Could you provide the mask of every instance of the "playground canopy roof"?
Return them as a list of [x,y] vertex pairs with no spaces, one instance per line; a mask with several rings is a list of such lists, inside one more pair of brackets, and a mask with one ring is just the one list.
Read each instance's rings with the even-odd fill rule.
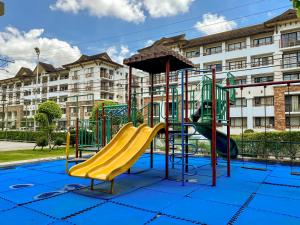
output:
[[141,52],[130,57],[131,58],[124,59],[124,64],[131,67],[145,71],[149,73],[153,73],[155,74],[162,73],[166,71],[166,65],[168,58],[170,61],[170,71],[175,71],[186,68],[190,68],[194,67],[193,63],[188,60],[184,57],[178,53],[172,50],[166,48],[162,46],[158,46],[160,47],[154,47],[146,51]]

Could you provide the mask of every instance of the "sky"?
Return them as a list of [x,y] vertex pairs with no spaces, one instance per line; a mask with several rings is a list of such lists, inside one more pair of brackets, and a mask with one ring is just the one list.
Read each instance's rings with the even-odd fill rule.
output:
[[10,63],[0,70],[0,79],[13,77],[22,66],[33,69],[36,64],[36,55],[33,48],[39,47],[41,51],[40,60],[52,64],[57,67],[76,60],[83,54],[91,55],[106,51],[115,61],[121,63],[123,59],[135,53],[139,49],[149,45],[160,38],[173,36],[184,33],[188,39],[256,24],[261,23],[291,8],[291,2],[287,0],[178,0],[25,0],[2,0],[5,4],[5,15],[0,18],[0,57],[14,60],[14,63]]

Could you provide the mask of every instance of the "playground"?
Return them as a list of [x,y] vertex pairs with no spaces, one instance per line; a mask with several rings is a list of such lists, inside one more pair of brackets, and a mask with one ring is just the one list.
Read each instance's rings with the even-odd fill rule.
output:
[[[66,140],[66,160],[29,164],[11,168],[5,168],[0,171],[0,199],[1,203],[0,217],[5,218],[6,224],[218,224],[300,224],[300,214],[297,208],[300,202],[299,150],[289,131],[287,140],[282,140],[280,147],[268,142],[266,126],[264,132],[264,139],[250,142],[257,150],[254,158],[249,155],[249,142],[242,131],[241,139],[237,141],[230,136],[230,107],[236,100],[236,89],[242,92],[246,88],[261,86],[264,90],[273,85],[285,85],[288,95],[293,85],[300,82],[299,80],[236,85],[234,74],[229,73],[217,83],[216,69],[206,70],[195,69],[192,63],[174,51],[162,48],[151,52],[137,54],[123,61],[129,66],[128,105],[98,104],[90,120],[76,120],[75,133],[75,141],[76,153],[74,158],[69,156],[70,132]],[[132,67],[149,73],[149,78],[152,82],[148,94],[150,102],[141,109],[137,109],[137,96],[147,92],[137,93],[132,83]],[[164,75],[166,86],[160,99],[154,99],[154,77]],[[279,152],[283,147],[290,153],[285,162],[272,160],[275,147]],[[205,140],[211,148],[205,151],[197,142]],[[201,81],[195,84],[192,80],[196,76],[201,77]],[[173,85],[172,79],[178,80],[179,85]],[[266,121],[266,105],[263,112]],[[92,157],[86,157],[86,153],[92,153]],[[144,121],[139,119],[142,114]]]

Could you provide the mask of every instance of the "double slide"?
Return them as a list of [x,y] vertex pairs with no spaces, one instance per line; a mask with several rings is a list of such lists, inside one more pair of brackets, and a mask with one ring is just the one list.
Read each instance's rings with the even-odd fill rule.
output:
[[145,151],[151,142],[160,130],[165,129],[165,123],[160,123],[152,128],[144,124],[143,124],[136,128],[131,124],[133,123],[129,123],[124,126],[121,129],[115,136],[102,150],[92,157],[86,161],[82,163],[76,165],[72,167],[69,171],[69,175],[78,177],[82,177],[101,180],[107,181],[111,181],[117,176],[127,171],[139,158]]

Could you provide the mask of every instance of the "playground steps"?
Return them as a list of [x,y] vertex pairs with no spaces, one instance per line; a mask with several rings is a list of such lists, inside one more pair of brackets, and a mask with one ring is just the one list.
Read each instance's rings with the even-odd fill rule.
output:
[[79,151],[84,151],[93,152],[97,152],[102,148],[98,147],[100,148],[96,147],[91,147],[93,146],[89,147],[83,147],[79,148]]
[[88,158],[71,158],[73,159],[69,159],[68,162],[71,163],[78,163],[86,161]]

